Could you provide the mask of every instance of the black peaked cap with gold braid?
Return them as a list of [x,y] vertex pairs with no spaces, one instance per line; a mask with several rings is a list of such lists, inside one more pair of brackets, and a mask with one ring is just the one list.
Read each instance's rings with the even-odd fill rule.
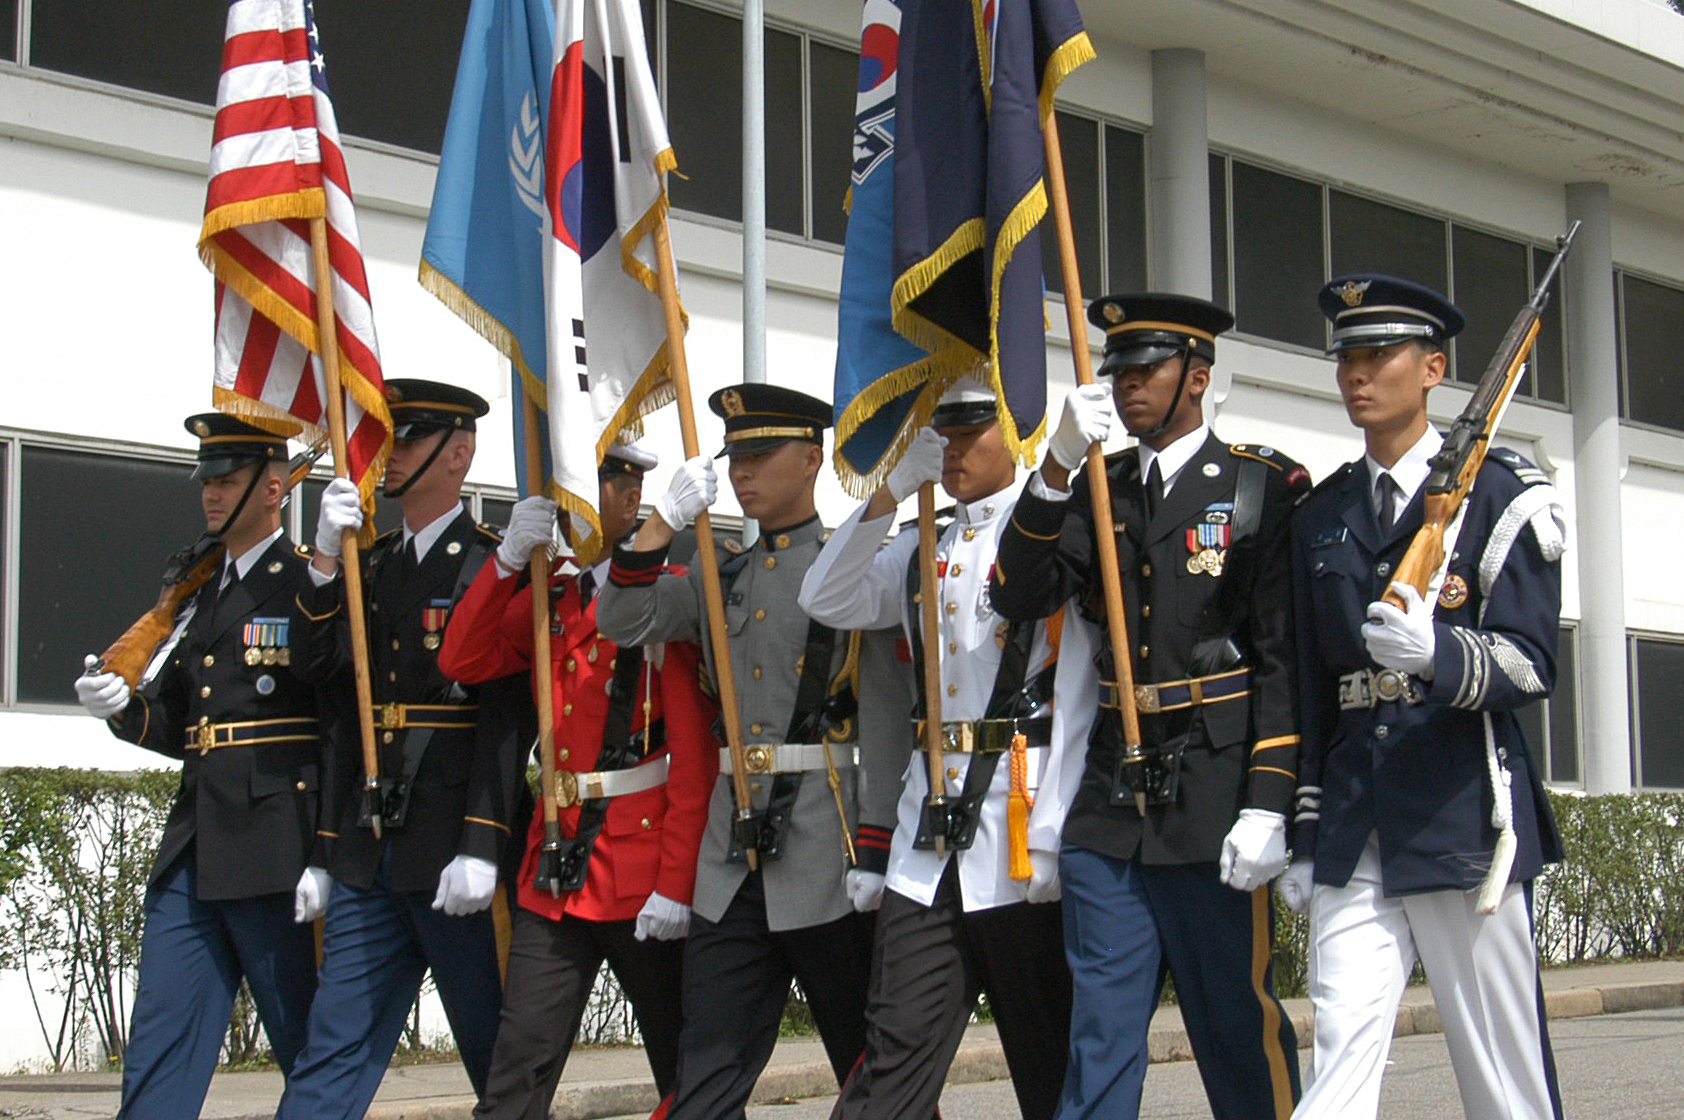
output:
[[744,383],[719,390],[710,396],[708,403],[711,410],[725,421],[724,447],[716,457],[764,452],[792,439],[822,446],[824,430],[832,424],[832,406],[827,402],[792,389],[761,383]]

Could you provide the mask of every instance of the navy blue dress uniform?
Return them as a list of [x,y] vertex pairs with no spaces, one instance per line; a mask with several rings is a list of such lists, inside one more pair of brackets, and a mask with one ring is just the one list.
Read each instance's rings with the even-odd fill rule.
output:
[[[1293,840],[1294,860],[1313,860],[1311,984],[1317,1019],[1315,1054],[1301,1116],[1373,1117],[1395,1009],[1412,964],[1420,958],[1434,992],[1468,1115],[1541,1118],[1561,1114],[1539,997],[1526,886],[1562,850],[1537,765],[1514,713],[1553,687],[1560,602],[1561,508],[1544,474],[1512,451],[1493,447],[1471,487],[1433,603],[1431,680],[1376,664],[1360,630],[1423,521],[1425,465],[1443,440],[1431,427],[1390,469],[1369,457],[1344,466],[1317,487],[1297,513],[1291,534],[1303,743]],[[1462,314],[1437,293],[1391,277],[1369,274],[1338,278],[1323,289],[1320,304],[1334,326],[1333,351],[1385,347],[1416,338],[1438,348],[1462,326]],[[1476,914],[1474,895],[1492,866],[1502,824],[1516,841],[1513,867],[1496,914]],[[1401,492],[1376,505],[1376,478],[1395,474]]]
[[[308,1042],[277,1117],[361,1117],[380,1084],[424,975],[430,969],[470,1081],[482,1091],[500,1015],[501,953],[507,945],[508,902],[499,888],[491,908],[453,916],[433,907],[442,871],[457,856],[473,856],[512,872],[530,809],[523,764],[535,725],[527,681],[521,675],[468,688],[446,678],[438,668],[438,651],[449,615],[501,539],[460,507],[428,526],[385,533],[362,553],[366,619],[384,820],[378,840],[368,819],[359,727],[353,705],[339,713],[328,745],[322,826],[313,860],[334,878],[324,928],[321,985],[311,1013]],[[397,439],[412,441],[472,428],[488,407],[477,395],[450,385],[394,379],[386,384]],[[352,669],[342,580],[310,581],[296,601],[314,675],[348,681]]]
[[[721,562],[726,618],[753,803],[775,855],[762,846],[758,870],[751,873],[733,837],[734,799],[725,751],[701,843],[684,964],[683,1027],[670,1120],[738,1120],[772,1050],[793,977],[805,993],[839,1085],[864,1049],[866,995],[871,955],[871,918],[855,912],[845,892],[843,814],[848,825],[892,820],[910,739],[904,708],[889,718],[871,699],[899,693],[902,677],[888,630],[861,634],[856,663],[851,636],[811,624],[796,603],[802,580],[828,535],[816,516],[797,525],[764,526],[757,544]],[[621,647],[677,640],[699,642],[712,662],[700,572],[664,573],[665,549],[641,551],[619,547],[597,605],[598,630]],[[726,422],[726,454],[755,454],[794,440],[820,444],[832,410],[824,401],[782,387],[750,384],[716,392],[709,404]],[[857,845],[863,865],[881,872],[889,854],[880,839],[878,846]],[[825,744],[838,773],[842,812],[827,782]],[[857,715],[832,705],[832,696],[863,699]]]
[[[239,980],[245,977],[279,1066],[289,1074],[304,1041],[306,1018],[316,980],[311,927],[293,922],[291,891],[305,865],[316,824],[319,778],[318,698],[293,658],[297,635],[289,625],[292,600],[303,580],[306,561],[278,528],[268,539],[225,565],[186,603],[169,651],[154,659],[151,676],[110,724],[114,735],[182,762],[181,781],[148,882],[138,988],[124,1067],[122,1117],[175,1119],[198,1114],[217,1062]],[[202,440],[194,479],[218,478],[250,465],[286,461],[286,440],[215,412],[189,418],[187,428]]]
[[[1307,471],[1274,448],[1222,442],[1202,424],[1142,463],[1141,447],[1108,458],[1115,535],[1143,743],[1155,760],[1141,777],[1122,767],[1122,728],[1109,641],[1097,640],[1097,677],[1062,665],[1054,703],[1067,734],[1088,735],[1085,770],[1064,827],[1060,862],[1067,952],[1075,987],[1070,1054],[1059,1118],[1136,1115],[1145,1071],[1147,1031],[1165,968],[1171,974],[1215,1117],[1287,1117],[1298,1096],[1295,1033],[1274,994],[1270,958],[1272,911],[1266,887],[1244,892],[1223,885],[1217,869],[1225,838],[1248,807],[1287,814],[1298,777],[1286,540],[1290,511],[1309,484]],[[1001,616],[1021,620],[1049,616],[1074,595],[1084,617],[1103,626],[1103,601],[1086,474],[1074,475],[1070,497],[1057,501],[1036,473],[1003,533],[990,595]],[[1183,387],[1188,357],[1212,360],[1215,337],[1234,322],[1221,308],[1187,296],[1104,297],[1090,306],[1090,319],[1107,332],[1105,371],[1183,356]],[[1166,494],[1149,492],[1142,471],[1171,483]],[[1149,803],[1141,816],[1130,781],[1141,785]],[[1091,728],[1071,715],[1098,704]]]

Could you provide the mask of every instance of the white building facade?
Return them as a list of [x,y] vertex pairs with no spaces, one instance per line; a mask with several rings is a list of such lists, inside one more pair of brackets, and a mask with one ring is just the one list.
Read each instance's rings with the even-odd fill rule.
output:
[[[1349,0],[1087,0],[1084,14],[1099,55],[1061,88],[1060,123],[1087,295],[1147,288],[1209,295],[1236,312],[1238,328],[1218,346],[1217,429],[1228,440],[1273,443],[1321,477],[1361,450],[1339,404],[1313,295],[1326,278],[1351,270],[1392,271],[1448,292],[1472,320],[1454,355],[1456,379],[1433,394],[1434,419],[1452,419],[1560,235],[1575,218],[1584,222],[1529,373],[1500,437],[1551,473],[1571,513],[1558,693],[1530,716],[1551,783],[1592,792],[1684,788],[1684,587],[1675,576],[1684,517],[1684,390],[1673,371],[1684,348],[1684,16],[1658,0]],[[195,256],[222,29],[215,6],[180,0],[89,8],[67,0],[0,0],[0,745],[0,765],[148,766],[162,760],[115,741],[75,706],[71,685],[85,652],[100,650],[152,602],[165,558],[200,530],[184,415],[210,408],[211,278]],[[496,522],[514,495],[507,370],[497,355],[414,280],[467,0],[378,5],[318,0],[316,11],[348,156],[386,374],[458,381],[492,400],[473,477],[475,511]],[[858,6],[813,0],[767,0],[767,374],[769,380],[829,397],[858,47]],[[742,377],[740,5],[722,0],[642,0],[681,174],[670,183],[696,399]],[[1050,409],[1073,380],[1057,277],[1049,277]],[[664,458],[645,490],[655,494],[679,456],[676,418],[670,408],[649,426]],[[821,511],[834,522],[852,507],[832,477],[821,488]],[[293,509],[293,536],[309,540],[317,481]],[[704,444],[718,430],[703,410]]]

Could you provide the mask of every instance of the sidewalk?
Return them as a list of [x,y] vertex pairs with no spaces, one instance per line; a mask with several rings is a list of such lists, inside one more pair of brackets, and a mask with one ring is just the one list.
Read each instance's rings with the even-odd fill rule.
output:
[[[1600,965],[1548,970],[1543,975],[1548,1015],[1555,1019],[1684,1005],[1684,961]],[[553,1120],[593,1120],[649,1113],[657,1102],[640,1049],[577,1050],[571,1057],[551,1114]],[[71,1074],[0,1077],[0,1118],[7,1120],[102,1120],[115,1114],[119,1101],[119,1074]],[[371,1120],[468,1120],[474,1101],[464,1073],[453,1063],[390,1069],[368,1115]],[[836,1087],[817,1039],[781,1040],[754,1093],[756,1103],[832,1094]],[[207,1120],[267,1120],[280,1096],[283,1081],[277,1072],[219,1074],[214,1080],[202,1116]],[[962,1083],[1004,1078],[1007,1072],[991,1025],[972,1026],[950,1071],[949,1082]],[[1191,1058],[1177,1007],[1166,1007],[1154,1017],[1150,1048],[1153,1062]],[[1428,989],[1409,988],[1398,1016],[1397,1035],[1437,1033],[1440,1028]],[[1303,1047],[1310,1043],[1310,1011],[1307,999],[1284,1001]]]

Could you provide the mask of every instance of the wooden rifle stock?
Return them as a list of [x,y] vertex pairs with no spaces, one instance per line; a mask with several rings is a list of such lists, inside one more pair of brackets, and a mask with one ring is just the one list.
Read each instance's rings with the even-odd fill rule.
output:
[[1430,472],[1425,485],[1423,525],[1416,533],[1382,598],[1401,610],[1406,605],[1393,588],[1398,584],[1408,584],[1424,597],[1444,562],[1446,535],[1474,483],[1501,418],[1530,355],[1541,326],[1541,316],[1548,299],[1549,288],[1569,249],[1580,224],[1578,220],[1558,242],[1555,256],[1527,304],[1520,309],[1486,369],[1468,405],[1453,424],[1440,449],[1429,462]]
[[[176,615],[181,605],[219,570],[225,550],[219,538],[208,533],[171,557],[163,578],[163,586],[156,604],[134,622],[101,656],[98,669],[119,674],[133,690],[137,688],[147,665],[158,646],[174,629]],[[325,442],[312,446],[291,460],[287,485],[289,492],[306,477],[326,448]]]

